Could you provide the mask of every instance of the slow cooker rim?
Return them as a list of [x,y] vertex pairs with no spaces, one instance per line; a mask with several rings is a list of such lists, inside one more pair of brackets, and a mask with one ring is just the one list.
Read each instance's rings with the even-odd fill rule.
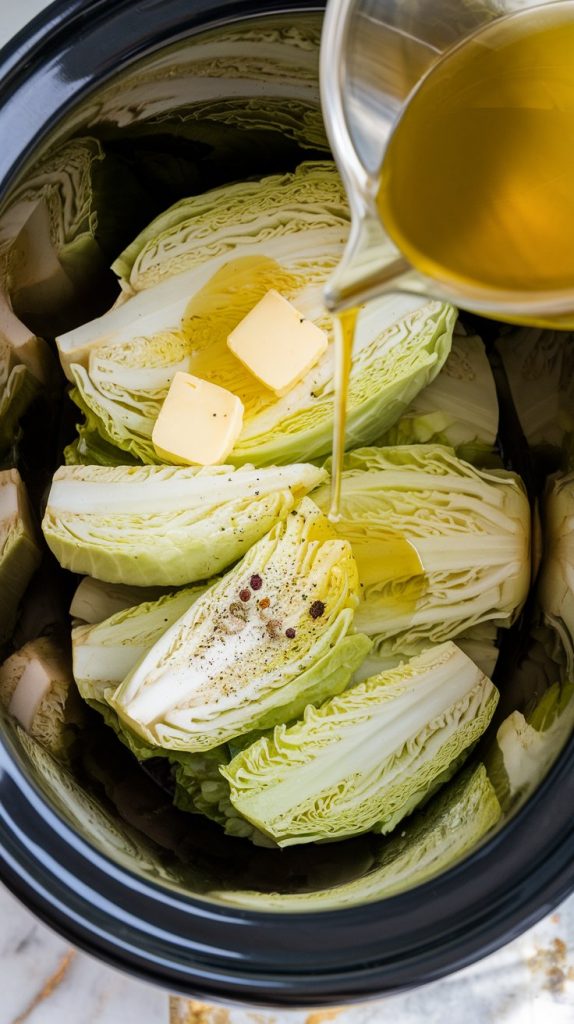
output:
[[[509,848],[534,819],[549,818],[560,823],[559,813],[574,795],[574,742],[573,738],[532,798],[501,831],[461,864],[423,886],[382,903],[305,915],[256,912],[212,904],[185,895],[177,900],[199,933],[209,918],[235,926],[238,956],[253,963],[243,976],[233,972],[217,949],[209,971],[197,963],[167,963],[165,956],[135,954],[123,948],[130,926],[122,919],[122,937],[117,933],[118,917],[107,911],[107,933],[98,936],[93,917],[95,905],[87,898],[80,916],[43,889],[44,882],[63,883],[47,861],[46,848],[55,842],[74,852],[87,875],[98,867],[97,882],[109,887],[113,876],[122,881],[124,896],[136,884],[160,915],[165,909],[166,890],[116,865],[75,833],[46,802],[35,783],[28,779],[3,739],[0,751],[0,784],[4,798],[2,808],[0,877],[40,917],[89,952],[159,984],[203,997],[278,1006],[322,1005],[367,998],[434,980],[494,950],[546,913],[574,888],[574,826],[566,821],[546,845],[550,855],[530,873],[520,877],[522,901],[501,909],[501,893],[496,898],[497,916],[462,939],[456,934],[456,955],[448,943],[429,950],[434,931],[430,921],[421,944],[422,925],[414,929],[420,944],[411,949],[407,967],[389,961],[376,963],[383,935],[375,928],[367,964],[344,971],[336,960],[322,969],[312,962],[307,972],[288,974],[281,970],[285,948],[279,948],[275,967],[262,972],[258,961],[260,941],[241,949],[246,932],[257,930],[296,935],[303,922],[320,948],[332,931],[380,926],[381,906],[389,916],[417,900],[449,901],[448,888],[469,890],[468,876],[504,855],[514,859]],[[49,52],[64,81],[69,40],[80,26],[85,40],[93,30],[89,20],[94,13],[109,16],[110,21],[134,10],[132,0],[56,0],[0,52],[0,105],[4,96],[17,104],[24,82],[41,76]],[[266,1],[264,12],[255,0],[199,0],[191,13],[185,0],[168,0],[161,6],[167,33],[177,11],[179,30],[169,43],[185,33],[181,26],[184,14],[202,32],[201,15],[209,13],[209,27],[250,16],[322,10],[320,3]],[[106,74],[96,60],[79,87],[70,80],[51,116],[58,120],[105,79]],[[30,131],[20,144],[9,138],[14,160],[0,170],[0,186],[7,184],[25,157],[43,139],[50,125],[43,123],[41,131]],[[138,24],[143,23],[146,4],[139,3],[129,59],[122,50],[124,66],[145,51],[138,47]],[[139,928],[132,927],[133,938],[141,940],[147,923],[142,917]],[[79,887],[86,886],[81,873],[70,873]],[[168,40],[162,38],[144,52],[162,47]],[[120,43],[110,32],[112,50]],[[121,66],[108,67],[109,75],[117,73]],[[173,948],[179,947],[174,933]]]
[[[382,906],[387,916],[396,908],[401,916],[406,903],[422,903],[427,896],[446,908],[454,895],[468,887],[468,879],[482,862],[495,862],[509,845],[516,845],[516,833],[528,827],[538,804],[543,802],[553,818],[551,806],[573,775],[574,737],[535,793],[506,826],[460,864],[422,886],[386,900],[357,907],[309,914],[285,914],[244,910],[178,894],[119,866],[81,837],[47,803],[35,781],[28,779],[19,764],[18,753],[9,761],[4,740],[0,752],[0,784],[4,793],[13,791],[1,804],[6,815],[0,823],[0,878],[44,921],[88,952],[149,980],[188,994],[274,1006],[324,1005],[334,1002],[354,1002],[433,981],[497,949],[548,912],[572,889],[572,824],[558,845],[552,836],[552,855],[521,881],[522,900],[516,903],[509,889],[482,907],[482,923],[463,938],[458,933],[454,957],[451,940],[429,951],[436,924],[434,916],[419,930],[425,937],[423,944],[409,949],[408,965],[376,960],[379,940],[370,941],[371,954],[362,965],[344,969],[339,962],[333,965],[313,963],[307,971],[283,972],[289,931],[306,929],[320,950],[327,936],[344,932],[351,924],[362,929],[379,924]],[[199,949],[212,939],[213,928],[235,929],[234,953],[255,964],[241,972],[219,949],[204,962],[180,963],[147,949],[143,956],[141,942],[165,915],[168,903],[176,905],[179,923],[194,923]],[[81,900],[82,914],[54,897],[54,887],[63,884],[45,849],[55,838],[60,853],[63,846],[77,858],[82,870],[69,872],[76,897],[84,886],[84,871],[95,876]],[[111,881],[124,897],[135,893],[155,907],[154,920],[143,914],[130,930],[128,923],[134,911],[109,901]],[[248,944],[254,928],[269,934],[282,932],[281,948],[276,950],[276,960],[261,968],[257,951]],[[34,828],[7,823],[11,804],[27,814],[34,811]],[[94,910],[99,898],[98,915],[108,903],[103,919],[106,927],[94,927]],[[175,951],[187,929],[183,927],[171,935]],[[250,933],[245,942],[245,925]]]

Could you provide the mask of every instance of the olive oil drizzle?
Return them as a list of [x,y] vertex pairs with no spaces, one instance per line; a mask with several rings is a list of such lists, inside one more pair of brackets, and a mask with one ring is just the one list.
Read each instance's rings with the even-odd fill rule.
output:
[[346,428],[349,382],[355,333],[360,307],[353,307],[342,311],[335,316],[335,396],[332,461],[331,500],[329,515],[330,522],[337,522],[340,518],[340,508],[342,477],[346,439]]

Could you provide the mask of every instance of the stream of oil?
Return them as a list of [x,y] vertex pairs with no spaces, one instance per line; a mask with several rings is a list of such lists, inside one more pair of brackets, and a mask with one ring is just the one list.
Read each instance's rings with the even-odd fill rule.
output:
[[360,307],[353,307],[337,314],[335,318],[335,399],[332,456],[331,495],[329,518],[341,536],[350,539],[356,559],[362,588],[376,585],[378,589],[384,588],[390,604],[413,610],[426,589],[426,579],[423,565],[415,546],[401,533],[395,530],[378,531],[376,535],[354,536],[352,528],[346,521],[344,502],[344,467],[349,389],[353,352]]

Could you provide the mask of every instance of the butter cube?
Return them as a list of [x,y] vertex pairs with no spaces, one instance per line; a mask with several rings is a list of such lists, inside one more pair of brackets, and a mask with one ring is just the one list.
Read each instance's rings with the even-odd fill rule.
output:
[[293,305],[276,291],[271,289],[230,333],[227,340],[229,349],[258,380],[280,397],[286,394],[301,380],[323,355],[328,346],[328,335],[311,321],[302,316]]
[[157,454],[164,460],[183,464],[214,465],[225,462],[241,431],[243,422],[243,405],[240,399],[226,389],[184,372],[177,372],[172,382],[153,429],[152,440]]

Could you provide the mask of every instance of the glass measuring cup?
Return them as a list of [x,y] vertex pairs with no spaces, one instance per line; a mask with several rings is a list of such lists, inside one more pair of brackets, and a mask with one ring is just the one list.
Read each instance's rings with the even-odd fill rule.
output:
[[482,30],[491,28],[500,19],[537,8],[547,13],[549,5],[574,20],[574,4],[566,2],[530,3],[526,0],[365,0],[329,0],[324,24],[321,51],[321,86],[324,115],[331,146],[348,193],[352,215],[352,230],[343,260],[328,283],[324,298],[329,309],[338,311],[383,293],[394,291],[407,292],[447,300],[463,308],[500,318],[544,325],[571,327],[574,323],[574,287],[517,288],[484,286],[473,281],[438,280],[412,265],[387,234],[376,207],[380,173],[389,142],[417,87],[445,56]]

